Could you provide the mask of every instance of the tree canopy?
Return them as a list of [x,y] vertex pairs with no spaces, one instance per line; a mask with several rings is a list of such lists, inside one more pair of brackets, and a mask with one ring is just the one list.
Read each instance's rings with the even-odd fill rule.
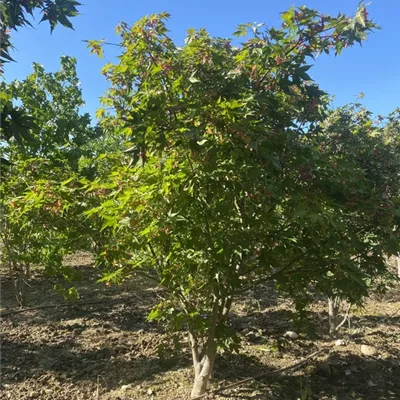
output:
[[[114,245],[104,249],[102,262],[111,269],[104,279],[117,282],[127,275],[151,270],[170,295],[150,312],[149,318],[170,322],[172,329],[188,329],[195,371],[193,398],[203,394],[212,371],[217,347],[236,348],[237,340],[226,321],[234,296],[262,282],[273,281],[278,289],[291,295],[301,310],[311,300],[306,288],[313,281],[322,293],[340,295],[356,302],[366,295],[367,281],[388,272],[383,256],[398,251],[399,188],[397,147],[388,144],[389,133],[374,123],[370,114],[357,106],[330,111],[328,97],[310,77],[311,61],[322,53],[339,55],[344,48],[365,40],[367,33],[377,27],[369,18],[362,3],[353,18],[343,15],[331,17],[305,7],[293,8],[282,14],[282,26],[278,29],[257,25],[240,25],[234,35],[240,38],[252,32],[245,42],[236,45],[236,39],[213,38],[203,29],[189,30],[183,47],[176,46],[169,36],[165,21],[169,14],[152,15],[141,20],[131,28],[123,23],[118,27],[123,50],[119,63],[106,65],[103,72],[112,85],[102,101],[106,108],[100,111],[104,124],[113,124],[115,133],[126,139],[126,154],[107,179],[87,183],[88,192],[106,189],[103,203],[85,214],[99,216],[104,220],[103,229],[114,232]],[[101,42],[90,41],[98,53]]]

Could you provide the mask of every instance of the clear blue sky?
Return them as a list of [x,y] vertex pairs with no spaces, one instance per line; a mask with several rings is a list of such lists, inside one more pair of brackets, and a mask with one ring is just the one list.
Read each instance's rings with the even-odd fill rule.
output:
[[[6,79],[23,78],[30,73],[32,61],[45,65],[46,70],[53,71],[58,68],[60,56],[66,55],[78,57],[78,73],[81,80],[86,106],[84,110],[93,114],[99,105],[99,98],[108,86],[103,76],[99,74],[101,67],[106,61],[91,55],[82,40],[87,39],[106,39],[112,42],[117,42],[118,38],[114,32],[116,26],[121,20],[131,24],[146,14],[167,11],[172,15],[169,25],[171,36],[181,45],[187,28],[206,28],[212,35],[226,37],[230,36],[237,24],[251,22],[264,22],[269,25],[279,25],[279,13],[292,5],[306,5],[322,12],[336,15],[339,11],[352,14],[357,6],[358,0],[254,0],[246,2],[235,0],[168,0],[150,0],[146,1],[124,0],[79,0],[83,4],[80,8],[81,15],[72,19],[75,31],[59,26],[50,36],[48,23],[43,23],[33,29],[25,28],[13,34],[13,42],[17,50],[12,53],[17,62],[6,65]],[[310,74],[327,92],[336,96],[335,104],[339,105],[353,101],[358,93],[365,92],[364,104],[375,113],[386,114],[400,105],[400,54],[399,50],[400,0],[375,0],[368,8],[369,14],[383,29],[371,35],[363,47],[356,46],[343,52],[338,58],[323,56],[318,59]],[[106,57],[112,61],[118,49],[111,46],[106,48]]]

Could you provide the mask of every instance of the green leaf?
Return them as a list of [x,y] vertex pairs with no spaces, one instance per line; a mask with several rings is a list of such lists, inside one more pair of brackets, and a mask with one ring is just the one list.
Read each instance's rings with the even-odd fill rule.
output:
[[64,14],[59,14],[58,16],[58,20],[62,25],[71,29],[74,30],[73,26],[72,24]]
[[193,83],[197,83],[201,81],[199,80],[192,75],[189,79],[190,82]]
[[3,49],[1,49],[0,52],[0,57],[3,61],[4,63],[4,60],[12,62],[12,61],[16,61],[9,55],[9,53]]
[[125,150],[124,149],[124,153],[133,153],[139,150],[138,146],[136,145],[133,146]]

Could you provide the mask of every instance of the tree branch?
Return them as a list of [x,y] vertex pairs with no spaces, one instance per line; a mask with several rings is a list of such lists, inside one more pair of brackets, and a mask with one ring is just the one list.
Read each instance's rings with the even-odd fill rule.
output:
[[336,326],[335,331],[336,332],[338,332],[340,328],[344,325],[344,323],[348,320],[350,311],[352,304],[350,303],[347,310],[345,315],[342,321]]
[[287,264],[281,268],[277,271],[265,277],[260,279],[252,284],[252,285],[229,294],[230,295],[241,293],[246,291],[260,284],[268,281],[273,279],[278,275],[284,271],[307,254],[307,251],[296,257]]

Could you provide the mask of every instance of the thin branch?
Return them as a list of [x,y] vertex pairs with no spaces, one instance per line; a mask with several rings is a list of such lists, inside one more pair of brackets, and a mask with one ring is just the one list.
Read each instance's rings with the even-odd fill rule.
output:
[[191,400],[197,400],[205,397],[211,394],[217,394],[229,389],[236,387],[255,380],[269,376],[272,376],[290,370],[296,370],[304,365],[311,359],[322,353],[327,351],[328,349],[324,348],[314,352],[302,360],[295,363],[289,366],[270,372],[263,373],[250,378],[247,378],[240,381],[209,392],[197,397]]
[[214,301],[212,313],[211,324],[210,330],[208,335],[208,339],[206,343],[206,345],[203,349],[202,359],[206,354],[207,352],[211,351],[211,350],[215,344],[216,326],[217,328],[219,313],[219,305],[218,307],[219,299],[215,297]]
[[192,351],[192,355],[194,367],[196,371],[199,369],[201,360],[200,357],[198,340],[196,336],[192,331],[193,330],[189,327],[188,326],[189,343]]
[[224,307],[222,311],[222,322],[224,322],[226,321],[230,310],[232,305],[233,299],[233,297],[232,296],[228,296],[225,302]]
[[344,323],[348,320],[350,311],[352,304],[350,303],[347,310],[345,315],[342,321],[336,326],[335,331],[336,332],[338,332],[340,328],[344,325]]
[[163,266],[160,260],[157,256],[155,252],[153,247],[149,241],[148,245],[155,260],[157,264],[160,269],[161,272],[163,268]]
[[160,280],[153,276],[142,271],[135,270],[134,273],[134,274],[145,277],[152,280],[153,281],[157,282],[157,284],[160,284]]
[[304,252],[296,257],[287,264],[281,268],[277,271],[263,278],[262,278],[248,286],[237,291],[230,293],[229,294],[229,295],[233,294],[235,295],[239,293],[245,292],[250,289],[260,284],[268,281],[273,279],[278,275],[284,271],[307,254],[307,251]]

